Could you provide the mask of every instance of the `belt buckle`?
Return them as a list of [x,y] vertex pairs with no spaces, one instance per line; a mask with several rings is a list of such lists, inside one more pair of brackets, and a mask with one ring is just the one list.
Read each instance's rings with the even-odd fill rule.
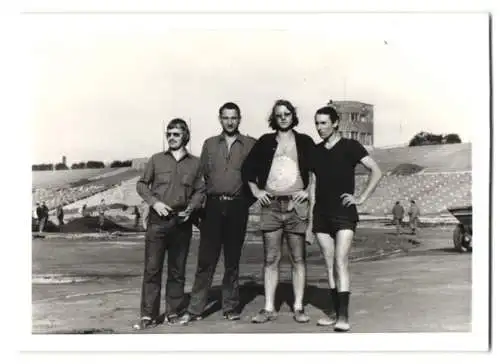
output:
[[225,195],[220,195],[220,200],[225,201],[229,201],[233,199],[231,196]]

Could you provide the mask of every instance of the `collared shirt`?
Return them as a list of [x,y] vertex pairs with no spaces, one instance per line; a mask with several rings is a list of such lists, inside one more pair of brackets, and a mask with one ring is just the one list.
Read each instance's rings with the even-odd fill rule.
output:
[[138,194],[151,206],[158,201],[163,202],[175,210],[181,210],[187,207],[194,209],[200,207],[204,196],[204,184],[200,169],[199,158],[186,153],[178,162],[170,151],[154,154],[148,161],[144,173],[138,181],[136,186]]
[[241,167],[245,159],[255,143],[255,139],[251,137],[238,134],[237,135],[229,150],[224,134],[222,134],[209,138],[204,142],[200,159],[202,172],[205,179],[207,195],[217,195],[226,194],[232,196],[237,196],[242,194],[242,190]]

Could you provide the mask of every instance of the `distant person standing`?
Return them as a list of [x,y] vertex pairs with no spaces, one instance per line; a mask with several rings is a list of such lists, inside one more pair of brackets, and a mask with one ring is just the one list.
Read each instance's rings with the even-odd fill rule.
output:
[[58,205],[56,212],[57,220],[58,218],[59,226],[65,225],[64,224],[64,212],[63,207],[62,205]]
[[97,209],[99,226],[99,232],[102,232],[104,226],[105,216],[105,212],[107,211],[107,207],[104,199],[101,199],[101,201]]
[[38,204],[37,202],[36,207],[36,216],[37,222],[38,228],[40,232],[40,227],[43,213],[42,208],[39,202]]
[[396,226],[397,233],[399,236],[404,214],[405,212],[403,207],[400,203],[400,201],[397,201],[394,206],[392,210],[393,217],[394,223]]
[[150,207],[147,219],[147,227],[145,235],[145,255],[143,281],[142,285],[139,322],[133,328],[139,330],[154,326],[158,323],[161,295],[162,278],[165,256],[168,253],[167,264],[167,280],[165,290],[166,309],[165,320],[169,324],[178,319],[184,297],[186,263],[192,235],[192,226],[191,215],[193,211],[201,207],[204,194],[204,183],[200,169],[200,159],[187,152],[186,146],[190,138],[190,133],[187,123],[181,119],[172,119],[167,126],[166,134],[169,150],[155,154],[149,159],[143,174],[137,183],[137,192]]
[[[49,210],[44,201],[42,201],[42,203],[40,207],[39,216],[39,232],[42,233],[45,229],[47,222],[49,214]],[[38,215],[38,210],[37,213]]]
[[82,217],[88,217],[89,215],[87,207],[87,204],[84,204],[81,208],[80,212],[81,212]]
[[420,215],[420,210],[415,201],[416,200],[411,200],[411,203],[408,214],[409,216],[409,222],[411,230],[411,234],[414,235],[416,234],[416,231],[418,223],[418,219]]
[[141,215],[138,206],[135,206],[134,209],[134,213],[135,219],[134,228],[137,230],[139,227],[140,219]]

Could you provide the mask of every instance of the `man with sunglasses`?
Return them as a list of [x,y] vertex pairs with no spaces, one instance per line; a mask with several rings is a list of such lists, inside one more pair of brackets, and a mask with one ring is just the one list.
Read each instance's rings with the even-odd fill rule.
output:
[[279,278],[279,268],[283,236],[287,242],[292,269],[292,280],[295,299],[293,306],[293,319],[299,323],[307,323],[310,319],[304,310],[303,301],[306,282],[305,261],[305,239],[309,221],[309,183],[311,175],[310,161],[314,146],[312,138],[307,135],[296,132],[294,128],[300,123],[294,106],[288,100],[277,100],[273,106],[268,122],[274,133],[264,134],[256,143],[243,165],[242,172],[244,182],[248,183],[253,194],[261,206],[261,228],[264,240],[264,276],[265,306],[251,320],[255,323],[262,323],[276,319],[277,315],[274,304]]
[[169,150],[155,154],[149,159],[142,176],[137,183],[137,192],[150,207],[147,222],[145,238],[145,255],[144,272],[141,297],[141,318],[134,328],[139,330],[154,326],[158,323],[160,305],[162,272],[166,253],[168,252],[168,276],[166,286],[166,309],[165,320],[168,324],[178,318],[180,308],[184,295],[185,274],[186,262],[192,234],[192,223],[190,217],[193,211],[201,206],[204,195],[204,184],[200,169],[200,159],[187,152],[186,146],[190,138],[190,133],[187,123],[181,119],[172,119],[167,126],[166,134]]
[[239,277],[239,263],[246,232],[249,208],[253,201],[248,187],[243,184],[241,177],[241,165],[255,143],[255,139],[251,137],[242,135],[239,131],[241,116],[240,108],[235,103],[229,102],[221,106],[219,110],[219,118],[222,128],[222,133],[207,139],[203,145],[201,157],[201,169],[206,185],[206,192],[207,196],[204,214],[200,227],[200,244],[198,254],[198,262],[195,280],[192,288],[190,304],[186,312],[177,323],[184,325],[201,319],[208,298],[208,294],[222,249],[224,249],[224,274],[222,282],[222,309],[224,318],[231,321],[240,320]]

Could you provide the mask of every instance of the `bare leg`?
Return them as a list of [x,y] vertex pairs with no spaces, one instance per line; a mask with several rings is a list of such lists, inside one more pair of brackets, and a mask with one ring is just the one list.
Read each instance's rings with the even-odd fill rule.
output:
[[328,281],[330,289],[335,289],[336,285],[334,277],[334,266],[335,246],[335,242],[333,238],[329,234],[323,233],[317,233],[316,236],[319,243],[320,249],[324,258],[328,276]]
[[281,257],[282,229],[271,232],[264,232],[264,246],[265,256],[264,277],[265,301],[265,311],[274,311],[275,294],[279,280],[279,265]]
[[306,281],[305,254],[305,244],[304,235],[289,233],[287,235],[287,241],[289,249],[292,266],[292,279],[294,294],[294,311],[301,310],[303,309],[303,300]]

